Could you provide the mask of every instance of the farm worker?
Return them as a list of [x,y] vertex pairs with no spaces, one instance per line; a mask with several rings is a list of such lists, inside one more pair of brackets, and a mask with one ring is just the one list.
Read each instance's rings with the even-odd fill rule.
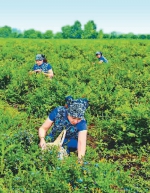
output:
[[62,130],[67,129],[65,139],[63,144],[63,148],[66,145],[68,154],[77,150],[78,154],[78,158],[81,159],[85,154],[86,150],[87,130],[87,123],[84,117],[85,112],[88,107],[88,100],[84,98],[77,99],[73,99],[73,97],[69,96],[65,98],[66,102],[66,105],[57,107],[51,112],[50,113],[48,117],[43,124],[39,129],[39,135],[40,141],[39,145],[41,148],[45,147],[46,143],[45,138],[47,132],[48,132],[49,128],[53,125],[53,126],[50,133],[46,138],[50,137],[52,141],[54,141],[56,137],[60,134]]
[[38,73],[42,72],[47,76],[50,78],[52,78],[54,76],[53,72],[52,67],[51,65],[47,63],[47,61],[45,57],[45,55],[41,54],[37,54],[35,58],[36,64],[34,64],[33,69],[34,72]]
[[98,51],[96,52],[96,56],[98,59],[100,64],[104,62],[104,63],[108,63],[108,60],[103,56],[102,52]]

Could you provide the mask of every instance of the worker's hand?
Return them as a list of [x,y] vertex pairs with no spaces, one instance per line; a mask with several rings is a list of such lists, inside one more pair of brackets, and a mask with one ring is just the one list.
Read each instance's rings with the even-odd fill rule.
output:
[[36,69],[38,70],[33,70],[38,73],[42,71],[41,69]]
[[44,138],[41,138],[40,140],[39,147],[41,147],[43,150],[46,146],[46,143]]
[[29,71],[29,75],[33,74],[35,72],[33,71]]
[[78,158],[78,164],[83,165],[83,159],[82,158]]

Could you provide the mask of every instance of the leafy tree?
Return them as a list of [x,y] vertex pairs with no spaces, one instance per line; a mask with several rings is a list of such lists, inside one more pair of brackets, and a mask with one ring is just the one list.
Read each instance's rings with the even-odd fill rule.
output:
[[71,38],[78,39],[80,39],[82,34],[82,32],[81,23],[79,21],[75,21],[74,25],[71,27]]
[[62,30],[62,35],[64,39],[67,39],[71,37],[71,33],[72,27],[68,25],[66,26],[65,26],[61,28]]
[[150,39],[150,34],[148,34],[147,37],[147,39]]
[[111,39],[116,39],[118,37],[117,32],[113,31],[112,33],[111,31],[110,38]]
[[95,21],[90,20],[92,21],[88,21],[87,24],[84,25],[84,28],[82,36],[83,39],[96,39],[97,38],[97,34],[96,29],[97,28],[95,23],[93,22]]
[[0,30],[0,37],[7,38],[5,37],[10,37],[11,33],[11,27],[7,26],[3,26],[5,27],[1,27]]
[[103,39],[104,34],[103,31],[104,30],[100,30],[98,33],[97,38],[99,39]]
[[35,31],[35,34],[38,36],[36,37],[42,39],[43,38],[43,34],[39,31]]
[[15,38],[19,37],[18,36],[17,32],[12,32],[10,36],[10,37]]
[[111,36],[108,34],[104,34],[103,37],[105,39],[107,39]]
[[18,34],[17,38],[23,38],[24,37],[22,33]]
[[125,35],[126,38],[131,39],[132,39],[134,35],[131,31],[130,33],[126,34]]
[[125,38],[124,34],[119,34],[118,37],[119,39],[124,38]]
[[33,29],[29,29],[29,30],[24,31],[24,38],[34,38],[32,39],[42,38],[42,33],[39,31],[37,31]]
[[15,28],[12,28],[11,31],[10,37],[15,38],[16,38],[20,37],[21,31]]
[[146,35],[142,34],[140,36],[139,34],[139,39],[146,39]]
[[29,29],[31,30],[25,30],[24,33],[24,38],[30,38],[31,34],[34,34],[35,32],[35,30],[33,29]]
[[57,32],[54,36],[54,39],[63,39],[63,36],[61,32]]
[[54,35],[53,36],[53,31],[52,30],[48,30],[43,34],[43,38],[48,39],[52,39]]
[[134,34],[133,33],[132,39],[138,39],[138,36]]

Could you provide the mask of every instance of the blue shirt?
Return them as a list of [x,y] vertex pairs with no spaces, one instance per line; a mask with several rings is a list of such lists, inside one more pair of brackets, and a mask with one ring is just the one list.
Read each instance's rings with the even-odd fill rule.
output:
[[108,60],[103,56],[102,56],[99,58],[98,59],[100,62],[101,60],[105,63],[108,63]]
[[47,73],[48,73],[49,70],[53,68],[52,67],[50,64],[46,63],[42,63],[41,65],[37,65],[37,64],[34,65],[33,70],[40,70],[38,69],[42,70],[42,72]]
[[80,122],[75,125],[72,125],[69,121],[67,117],[67,111],[66,107],[60,106],[56,108],[49,114],[49,119],[52,121],[54,121],[54,123],[51,133],[51,135],[56,136],[58,136],[61,132],[61,131],[65,129],[67,130],[65,139],[72,139],[70,138],[78,139],[78,132],[80,131],[87,130],[87,124],[85,119],[81,120]]

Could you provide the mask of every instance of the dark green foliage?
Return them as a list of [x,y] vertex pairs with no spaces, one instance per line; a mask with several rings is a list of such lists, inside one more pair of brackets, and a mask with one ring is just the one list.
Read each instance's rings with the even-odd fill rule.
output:
[[[80,41],[74,40],[50,40],[32,40],[2,39],[0,43],[1,56],[0,71],[0,94],[1,98],[0,105],[0,118],[1,126],[0,131],[1,161],[0,192],[52,192],[92,192],[139,192],[141,193],[150,191],[149,184],[149,166],[150,112],[150,81],[149,77],[150,71],[150,43],[147,41],[141,41],[85,40]],[[47,117],[50,111],[59,105],[64,105],[66,95],[71,95],[76,98],[86,97],[89,101],[90,105],[86,113],[86,118],[88,122],[88,130],[87,151],[83,166],[77,163],[77,158],[74,154],[62,161],[57,159],[57,151],[55,150],[43,154],[38,146],[38,132],[37,130]],[[29,74],[34,64],[34,58],[36,53],[42,53],[46,55],[49,63],[52,65],[55,75],[52,81],[42,74]],[[102,50],[109,62],[108,64],[92,64],[97,62],[95,55],[95,50]]]

